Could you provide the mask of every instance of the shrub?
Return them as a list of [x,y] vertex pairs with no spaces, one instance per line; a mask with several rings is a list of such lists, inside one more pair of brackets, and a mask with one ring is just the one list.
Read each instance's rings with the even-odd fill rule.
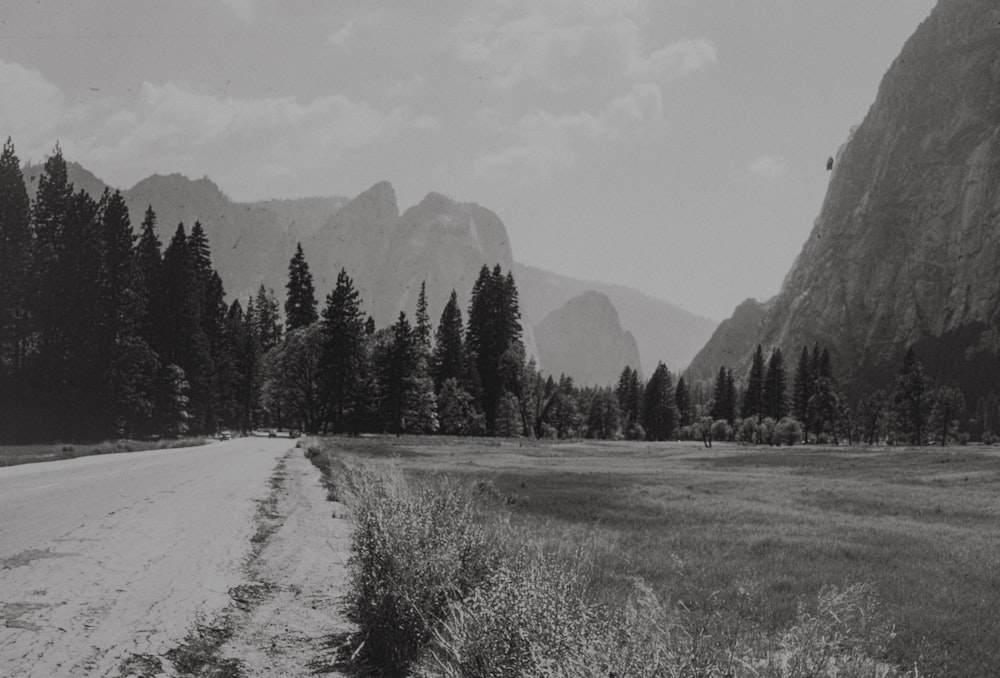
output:
[[738,422],[736,427],[737,433],[737,441],[744,444],[752,444],[756,442],[757,438],[757,426],[752,416]]
[[350,591],[347,598],[349,617],[358,625],[360,637],[364,639],[359,654],[362,661],[376,661],[387,676],[403,675],[433,637],[433,630],[454,602],[465,598],[497,570],[503,556],[504,523],[499,514],[480,511],[471,490],[448,481],[410,488],[397,470],[374,466],[352,471],[351,501],[354,526],[349,563]]
[[723,419],[719,419],[712,424],[711,431],[713,440],[720,441],[727,441],[731,440],[732,430],[727,421]]
[[802,430],[801,426],[797,420],[791,417],[785,417],[778,422],[775,432],[777,443],[792,446],[799,443],[802,438]]

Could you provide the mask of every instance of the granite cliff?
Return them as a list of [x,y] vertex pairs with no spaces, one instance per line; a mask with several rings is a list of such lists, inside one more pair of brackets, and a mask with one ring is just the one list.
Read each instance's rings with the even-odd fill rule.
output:
[[[843,377],[863,384],[884,380],[896,367],[902,351],[918,342],[926,349],[925,362],[940,363],[934,345],[957,347],[959,358],[984,351],[998,353],[997,326],[1000,321],[1000,9],[994,0],[941,0],[885,74],[872,108],[838,153],[824,205],[808,239],[777,296],[766,305],[755,336],[749,341],[732,337],[732,324],[724,324],[691,364],[693,375],[719,368],[717,362],[726,359],[735,367],[745,365],[755,345],[780,346],[787,355],[794,355],[801,345],[819,342],[831,348]],[[739,357],[720,350],[722,346],[740,346]]]
[[626,366],[642,371],[639,354],[635,338],[622,328],[617,311],[608,297],[598,292],[589,291],[568,301],[561,307],[553,311],[534,327],[541,364],[544,371],[556,377],[562,374],[571,375],[579,386],[613,386]]

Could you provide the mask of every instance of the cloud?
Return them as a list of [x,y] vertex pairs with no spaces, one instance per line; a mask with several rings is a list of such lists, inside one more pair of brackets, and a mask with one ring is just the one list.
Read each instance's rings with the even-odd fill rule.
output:
[[422,74],[417,73],[408,79],[397,82],[385,89],[385,94],[388,98],[395,99],[407,97],[422,89],[426,84],[426,79]]
[[0,119],[13,139],[22,158],[40,159],[59,140],[68,158],[79,161],[112,182],[127,185],[150,172],[180,171],[193,176],[208,174],[244,197],[262,197],[274,192],[273,178],[283,176],[294,189],[293,172],[304,177],[311,171],[328,171],[345,153],[396,138],[403,134],[433,131],[440,125],[435,118],[414,112],[406,106],[380,107],[339,95],[320,96],[306,102],[295,97],[240,98],[221,96],[184,83],[143,83],[134,99],[124,100],[104,98],[84,105],[68,103],[61,91],[37,72],[0,60],[0,86],[6,95],[0,101]]
[[531,2],[496,0],[486,10],[471,14],[453,33],[451,43],[459,59],[487,75],[494,86],[503,89],[531,82],[555,89],[564,89],[593,82],[625,78],[632,81],[662,81],[690,75],[716,62],[717,52],[714,44],[706,38],[687,39],[651,48],[646,46],[645,30],[649,22],[646,11],[647,3],[638,0],[574,2],[566,0],[538,0]]
[[4,134],[11,136],[21,157],[28,157],[32,154],[40,154],[53,146],[59,133],[63,117],[74,117],[78,111],[68,108],[59,88],[44,78],[40,72],[25,68],[19,64],[0,61],[0,91],[4,92],[0,100],[0,118],[3,122]]
[[257,15],[257,5],[256,0],[221,0],[222,4],[226,7],[238,17],[245,22],[250,23],[256,19]]
[[545,111],[532,112],[524,115],[512,126],[504,127],[495,116],[484,116],[481,120],[495,131],[513,137],[514,141],[510,144],[483,154],[474,163],[473,169],[476,176],[511,180],[524,186],[547,185],[556,175],[571,170],[583,155],[583,149],[589,144],[620,140],[661,126],[663,122],[662,92],[657,84],[641,83],[633,86],[630,92],[613,100],[600,112],[596,114],[585,111],[560,115]]
[[768,180],[775,180],[784,174],[787,169],[783,160],[773,156],[765,155],[757,158],[748,166],[748,170],[753,173]]

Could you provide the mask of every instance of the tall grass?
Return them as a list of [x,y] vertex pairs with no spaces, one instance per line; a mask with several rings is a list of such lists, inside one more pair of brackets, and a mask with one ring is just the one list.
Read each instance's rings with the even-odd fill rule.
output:
[[[348,504],[353,525],[350,565],[349,615],[359,628],[353,648],[358,665],[376,675],[433,678],[598,678],[723,678],[894,678],[911,675],[882,661],[894,631],[881,617],[877,596],[869,586],[826,587],[810,599],[803,599],[791,624],[776,632],[766,630],[752,611],[741,609],[739,599],[712,609],[668,605],[640,579],[626,595],[610,595],[602,586],[601,560],[576,532],[523,535],[512,527],[505,497],[488,484],[463,484],[445,477],[406,477],[394,465],[321,451],[317,463],[336,476],[337,494]],[[757,599],[751,581],[743,605]]]

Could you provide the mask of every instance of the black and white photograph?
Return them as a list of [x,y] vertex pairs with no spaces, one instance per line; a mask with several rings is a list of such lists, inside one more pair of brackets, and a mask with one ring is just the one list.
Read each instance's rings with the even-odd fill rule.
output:
[[1000,674],[1000,2],[982,0],[0,0],[0,678],[997,678]]

